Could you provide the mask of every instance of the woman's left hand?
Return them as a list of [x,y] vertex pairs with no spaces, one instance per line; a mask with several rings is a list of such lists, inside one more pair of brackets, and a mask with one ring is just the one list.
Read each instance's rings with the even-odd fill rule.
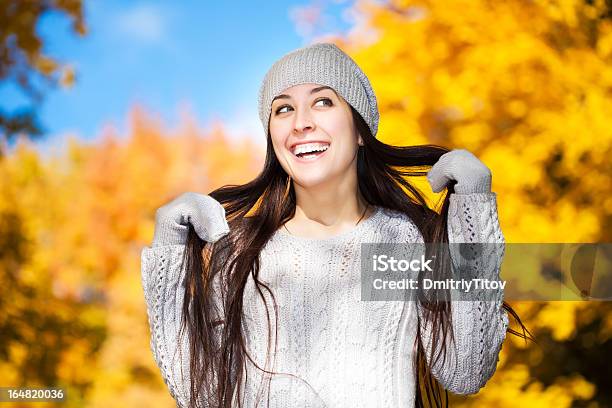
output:
[[488,167],[470,152],[464,149],[454,149],[442,155],[439,159],[432,167],[428,173],[427,178],[434,192],[438,194],[452,180],[458,181],[453,190],[459,194],[486,193],[491,192],[491,184],[492,174]]

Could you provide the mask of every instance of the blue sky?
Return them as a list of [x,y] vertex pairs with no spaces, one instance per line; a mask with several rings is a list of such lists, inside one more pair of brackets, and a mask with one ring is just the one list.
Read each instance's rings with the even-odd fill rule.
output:
[[[177,123],[181,109],[191,112],[201,126],[207,126],[214,117],[222,120],[234,136],[249,135],[263,142],[261,124],[257,116],[257,93],[261,80],[273,62],[289,51],[329,34],[347,33],[355,24],[351,0],[303,1],[243,1],[239,2],[151,1],[86,0],[84,6],[88,35],[80,38],[71,32],[69,19],[61,13],[46,14],[37,29],[45,40],[45,53],[65,62],[73,64],[77,72],[76,85],[69,89],[53,88],[48,90],[40,110],[40,119],[47,132],[46,139],[38,143],[42,148],[57,143],[67,134],[75,134],[86,141],[98,138],[104,125],[110,124],[125,133],[127,113],[132,105],[139,104],[154,114],[160,115],[170,128]],[[0,98],[3,108],[10,111],[28,103],[13,85],[0,83]],[[311,17],[319,15],[316,26],[307,24]]]

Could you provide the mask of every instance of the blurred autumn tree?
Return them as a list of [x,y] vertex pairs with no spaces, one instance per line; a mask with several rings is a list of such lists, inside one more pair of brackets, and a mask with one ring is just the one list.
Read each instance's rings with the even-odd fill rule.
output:
[[263,152],[249,142],[232,143],[219,125],[204,133],[186,116],[178,130],[168,132],[159,122],[136,107],[130,115],[130,134],[120,135],[110,128],[105,131],[102,141],[90,146],[72,139],[66,152],[44,161],[26,139],[19,139],[14,152],[0,161],[0,180],[11,180],[0,185],[0,386],[53,385],[67,388],[69,407],[147,406],[152,407],[169,407],[173,404],[149,349],[149,329],[140,279],[140,250],[152,241],[155,209],[185,191],[209,192],[223,184],[237,182],[246,183],[258,169]]
[[[9,112],[0,105],[0,157],[3,153],[3,144],[11,142],[20,133],[36,138],[42,135],[43,129],[37,117],[37,110],[42,102],[44,86],[70,86],[74,78],[74,71],[69,65],[63,64],[43,52],[44,40],[37,32],[37,25],[43,15],[52,12],[64,12],[72,21],[73,31],[82,36],[86,33],[83,17],[81,0],[0,0],[0,83],[11,83],[18,87],[33,104],[28,107],[23,107],[14,112]],[[42,81],[42,86],[35,84]]]

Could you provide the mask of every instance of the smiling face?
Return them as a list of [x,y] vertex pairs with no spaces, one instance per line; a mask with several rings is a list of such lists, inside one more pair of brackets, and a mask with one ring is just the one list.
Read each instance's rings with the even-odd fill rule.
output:
[[335,93],[334,89],[316,84],[300,84],[287,89],[272,101],[269,129],[274,150],[284,170],[293,178],[294,182],[305,188],[312,187],[334,178],[345,176],[352,167],[356,170],[356,156],[358,145],[362,140],[354,125],[350,107],[344,99]]

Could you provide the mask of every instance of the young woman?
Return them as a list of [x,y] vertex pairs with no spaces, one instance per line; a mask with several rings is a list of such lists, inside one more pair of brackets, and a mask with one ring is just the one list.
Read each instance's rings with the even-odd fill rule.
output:
[[[259,95],[259,112],[267,138],[267,154],[262,173],[245,185],[223,187],[208,194],[186,193],[158,209],[153,244],[142,251],[142,277],[151,331],[151,348],[164,380],[179,406],[231,407],[409,407],[443,403],[442,395],[434,379],[446,390],[461,394],[476,393],[493,375],[506,331],[519,335],[508,327],[507,311],[514,313],[503,301],[503,290],[491,301],[459,301],[421,296],[415,301],[368,301],[361,298],[361,243],[498,243],[497,250],[477,256],[470,262],[479,277],[497,281],[505,242],[498,222],[495,192],[491,192],[491,171],[470,152],[429,145],[402,147],[389,146],[376,139],[379,115],[375,94],[366,76],[353,60],[334,44],[322,43],[298,49],[280,58],[265,75]],[[421,193],[406,180],[406,176],[426,176],[435,192],[449,189],[439,211],[430,209]],[[433,276],[442,276],[452,263],[438,262]]]

